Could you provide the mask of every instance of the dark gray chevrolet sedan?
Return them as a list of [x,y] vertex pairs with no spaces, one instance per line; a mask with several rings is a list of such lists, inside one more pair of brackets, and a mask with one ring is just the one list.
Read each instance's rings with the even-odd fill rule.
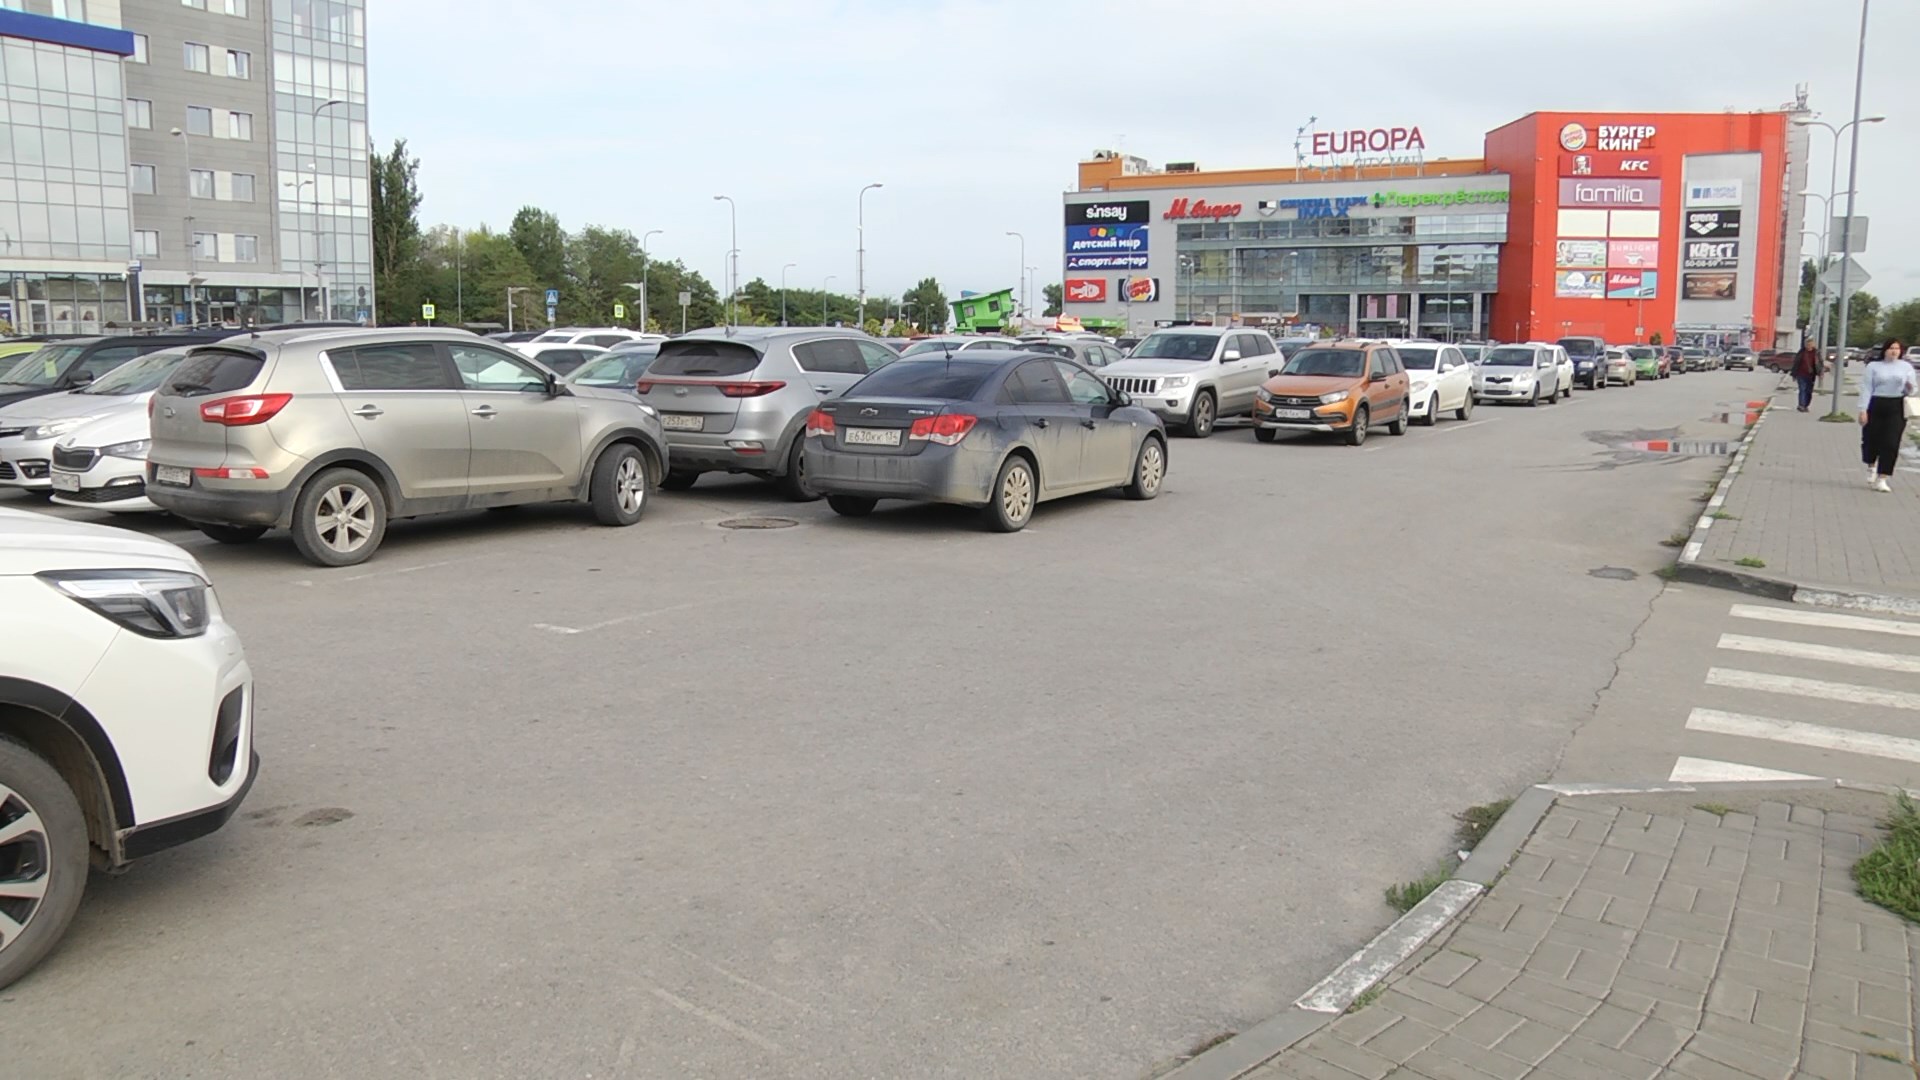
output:
[[1132,499],[1152,499],[1159,493],[1168,465],[1166,437],[1162,421],[1070,360],[1021,351],[978,349],[904,358],[865,377],[841,397],[821,403],[808,420],[804,450],[809,485],[825,495],[837,514],[866,517],[883,497],[980,507],[990,528],[1008,533],[1025,527],[1039,501],[1121,486]]

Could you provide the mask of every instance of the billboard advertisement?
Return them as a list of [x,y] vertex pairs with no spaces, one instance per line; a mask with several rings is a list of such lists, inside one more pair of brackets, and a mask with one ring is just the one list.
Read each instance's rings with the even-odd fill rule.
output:
[[1659,265],[1659,245],[1657,241],[1647,240],[1613,240],[1608,243],[1607,266],[1612,268],[1633,269],[1652,269]]
[[1159,298],[1159,287],[1157,279],[1144,277],[1121,278],[1117,283],[1122,299],[1129,303],[1147,303],[1155,301]]
[[1573,268],[1602,268],[1606,266],[1607,242],[1600,240],[1570,239],[1559,239],[1556,244],[1555,266]]
[[1564,270],[1555,272],[1555,294],[1557,298],[1603,298],[1606,276],[1604,271],[1590,270]]
[[1609,270],[1605,279],[1605,297],[1611,299],[1651,299],[1657,295],[1657,272],[1650,270],[1616,270]]
[[1659,208],[1661,199],[1661,181],[1654,179],[1608,179],[1575,177],[1559,179],[1559,206],[1579,208]]
[[1712,207],[1717,206],[1740,207],[1743,200],[1743,182],[1737,179],[1731,180],[1688,180],[1685,191],[1685,206],[1690,207]]
[[1119,225],[1076,225],[1067,227],[1066,250],[1068,254],[1089,254],[1134,252],[1143,253],[1148,251],[1150,231],[1146,225],[1123,224]]
[[1068,303],[1091,303],[1104,302],[1108,295],[1107,281],[1103,278],[1066,278],[1063,285],[1063,300]]
[[1689,237],[1702,238],[1736,237],[1740,234],[1742,212],[1738,210],[1704,210],[1700,211],[1688,211],[1685,215],[1684,234]]
[[1145,269],[1149,266],[1149,256],[1144,253],[1124,253],[1120,254],[1089,254],[1067,255],[1066,271],[1099,271]]
[[1660,160],[1656,155],[1644,154],[1600,153],[1563,153],[1559,157],[1559,175],[1563,177],[1590,177],[1619,178],[1652,177],[1660,175]]
[[1066,225],[1146,224],[1150,217],[1150,202],[1145,200],[1109,201],[1071,204],[1066,206]]
[[1689,270],[1736,270],[1739,265],[1740,242],[1736,240],[1703,240],[1687,239],[1682,246],[1682,268]]
[[1737,273],[1732,271],[1685,273],[1682,279],[1682,298],[1688,300],[1737,300]]

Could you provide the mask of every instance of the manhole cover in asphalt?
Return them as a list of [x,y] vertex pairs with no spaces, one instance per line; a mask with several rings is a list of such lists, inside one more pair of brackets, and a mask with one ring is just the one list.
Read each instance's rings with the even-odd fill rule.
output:
[[718,522],[720,528],[742,530],[760,530],[789,528],[797,525],[798,521],[790,518],[753,516],[728,519]]
[[1627,568],[1607,566],[1588,570],[1589,575],[1598,578],[1613,580],[1635,580],[1639,576],[1637,572]]

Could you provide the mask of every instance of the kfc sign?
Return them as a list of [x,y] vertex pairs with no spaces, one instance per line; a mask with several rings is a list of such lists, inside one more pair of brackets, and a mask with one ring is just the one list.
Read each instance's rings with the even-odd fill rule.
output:
[[1237,217],[1243,211],[1243,203],[1209,203],[1202,199],[1190,199],[1181,197],[1175,199],[1162,216],[1167,220],[1204,219],[1216,221],[1227,218]]
[[1590,152],[1560,154],[1559,171],[1562,177],[1629,178],[1658,176],[1660,172],[1657,156],[1642,154],[1613,154]]
[[1069,303],[1096,303],[1106,301],[1108,292],[1107,281],[1103,278],[1069,278],[1064,281],[1064,300]]
[[1425,142],[1418,126],[1409,128],[1403,127],[1364,129],[1330,132],[1315,132],[1312,136],[1311,153],[1315,156],[1370,153],[1379,154],[1425,150]]

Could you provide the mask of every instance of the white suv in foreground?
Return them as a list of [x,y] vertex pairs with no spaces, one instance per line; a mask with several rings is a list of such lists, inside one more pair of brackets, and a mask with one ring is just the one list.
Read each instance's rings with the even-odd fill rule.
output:
[[199,563],[175,545],[123,530],[0,508],[0,687],[0,989],[25,974],[56,945],[80,903],[91,864],[113,872],[133,860],[213,832],[225,823],[245,796],[258,768],[252,745],[252,677],[237,635],[224,618]]

